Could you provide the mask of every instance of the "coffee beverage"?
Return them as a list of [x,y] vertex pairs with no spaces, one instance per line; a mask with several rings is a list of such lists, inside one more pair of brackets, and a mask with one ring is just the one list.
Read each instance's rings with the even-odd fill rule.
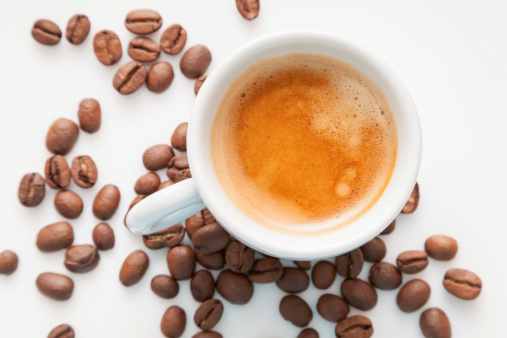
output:
[[279,306],[279,310],[282,316],[285,320],[289,321],[296,326],[301,327],[307,326],[312,319],[313,315],[312,311],[308,304],[301,298],[295,295],[289,295],[284,297],[281,301]]
[[213,125],[211,136],[211,154],[216,174],[226,193],[239,209],[253,220],[277,231],[314,233],[336,228],[359,217],[377,201],[389,182],[397,156],[397,133],[395,120],[383,92],[361,72],[349,65],[330,57],[306,54],[294,54],[257,62],[234,80],[220,103]]
[[148,256],[142,250],[137,250],[128,255],[121,268],[119,278],[121,283],[126,286],[131,286],[139,282],[147,271],[149,264],[149,260]]
[[292,294],[300,293],[308,289],[309,285],[309,277],[307,273],[303,270],[299,268],[289,267],[284,267],[282,276],[276,282],[277,287],[283,291],[289,293],[294,293]]
[[90,22],[87,16],[79,14],[72,17],[69,21],[66,32],[66,37],[69,42],[76,45],[81,44],[85,40],[89,33],[90,29]]

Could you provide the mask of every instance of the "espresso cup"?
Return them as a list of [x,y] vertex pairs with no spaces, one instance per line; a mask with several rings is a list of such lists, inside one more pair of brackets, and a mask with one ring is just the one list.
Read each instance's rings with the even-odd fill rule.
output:
[[[219,223],[232,235],[253,249],[272,256],[298,260],[307,260],[335,256],[355,249],[379,234],[398,215],[414,188],[420,163],[422,142],[419,118],[409,92],[392,68],[369,50],[343,38],[320,32],[289,32],[264,37],[250,43],[233,54],[210,74],[201,88],[195,102],[188,126],[187,137],[187,148],[189,164],[192,177],[152,194],[133,207],[127,215],[126,222],[129,230],[140,235],[156,232],[186,219],[202,209],[207,207]],[[293,53],[305,53],[329,56],[353,66],[365,75],[383,91],[396,121],[398,142],[396,163],[390,179],[382,194],[370,209],[348,224],[325,233],[306,233],[296,234],[279,232],[264,226],[249,218],[230,199],[219,182],[213,166],[211,152],[211,132],[218,106],[231,83],[250,66],[260,61]]]

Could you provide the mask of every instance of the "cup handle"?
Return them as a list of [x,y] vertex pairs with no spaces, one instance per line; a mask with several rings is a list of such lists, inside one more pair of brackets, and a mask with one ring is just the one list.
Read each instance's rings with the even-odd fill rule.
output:
[[169,227],[184,220],[205,208],[201,198],[196,188],[192,178],[189,178],[165,188],[147,197],[134,206],[128,213],[126,219],[127,228],[135,234],[142,235],[149,234]]

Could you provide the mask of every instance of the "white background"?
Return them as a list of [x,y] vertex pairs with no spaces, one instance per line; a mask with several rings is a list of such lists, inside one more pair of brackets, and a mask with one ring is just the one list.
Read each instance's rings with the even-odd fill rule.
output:
[[[0,276],[0,337],[44,337],[59,323],[71,323],[78,337],[161,337],[160,320],[167,307],[176,303],[185,309],[188,318],[184,337],[190,337],[198,331],[192,319],[198,304],[191,298],[188,281],[180,282],[180,294],[174,300],[164,300],[153,294],[149,287],[152,276],[168,273],[165,257],[167,250],[152,251],[145,248],[140,238],[129,233],[122,224],[125,211],[134,197],[133,184],[146,171],[140,159],[145,148],[158,143],[168,143],[175,126],[188,119],[194,98],[193,82],[182,76],[178,66],[180,56],[161,55],[160,59],[170,62],[175,69],[175,80],[167,92],[157,95],[143,88],[131,96],[121,96],[112,87],[112,78],[119,66],[130,60],[125,49],[133,35],[123,25],[126,14],[132,9],[153,8],[160,12],[164,21],[162,29],[151,36],[158,41],[164,29],[173,23],[180,23],[188,32],[187,48],[198,43],[206,44],[214,55],[210,71],[228,55],[254,38],[290,29],[317,29],[352,39],[372,49],[394,67],[409,88],[420,114],[424,142],[423,157],[419,177],[421,200],[416,214],[399,216],[395,233],[382,237],[389,247],[385,261],[393,263],[400,252],[411,249],[421,249],[428,235],[443,233],[455,237],[459,243],[458,255],[452,262],[431,261],[426,271],[414,276],[404,276],[404,282],[416,276],[429,282],[433,291],[426,307],[439,306],[449,315],[455,337],[499,337],[506,300],[504,246],[507,235],[506,209],[507,79],[507,5],[506,1],[429,0],[414,2],[400,1],[294,1],[261,1],[261,14],[253,21],[245,21],[238,13],[233,0],[197,1],[88,1],[80,3],[63,1],[11,1],[0,11],[0,30],[2,34],[0,96],[0,211],[0,250],[11,249],[19,255],[19,268],[11,277]],[[71,183],[70,188],[83,198],[85,206],[81,217],[69,222],[74,226],[75,244],[92,243],[91,230],[99,221],[91,213],[93,198],[102,185],[112,183],[120,187],[122,197],[119,210],[109,222],[116,234],[116,245],[112,250],[102,253],[97,269],[85,274],[70,273],[63,265],[64,251],[48,254],[38,251],[35,245],[36,234],[44,225],[63,220],[52,207],[55,191],[47,187],[45,199],[39,207],[30,209],[21,206],[17,199],[18,184],[24,173],[43,172],[45,160],[51,155],[44,146],[47,128],[56,118],[65,117],[76,121],[78,104],[85,96],[98,99],[102,108],[102,127],[96,134],[80,133],[77,144],[66,158],[70,162],[74,156],[88,154],[94,159],[99,170],[99,179],[95,187],[86,191]],[[296,337],[300,330],[282,319],[278,311],[279,302],[284,294],[273,285],[255,285],[254,296],[248,306],[236,306],[225,302],[225,314],[215,329],[228,337]],[[396,291],[380,291],[377,307],[365,314],[372,320],[377,337],[422,337],[418,324],[421,310],[411,314],[402,313],[395,305]],[[92,26],[90,35],[81,46],[74,46],[64,39],[55,47],[41,46],[32,39],[30,31],[35,19],[47,18],[57,23],[64,33],[69,18],[76,13],[88,14]],[[477,300],[468,302],[457,299],[443,290],[442,281],[445,270],[455,267],[468,268],[483,279],[483,291]],[[36,276],[46,271],[68,274],[76,282],[73,297],[65,302],[56,302],[40,294],[35,285]],[[121,38],[124,54],[119,64],[106,68],[93,55],[93,34],[105,28],[114,30]],[[124,258],[135,249],[144,249],[150,257],[150,267],[141,282],[129,288],[120,285],[118,274]],[[322,319],[315,310],[316,301],[322,292],[312,287],[300,295],[315,309],[312,326],[324,337],[334,337],[334,325]],[[338,293],[341,276],[326,292]],[[366,279],[370,264],[366,264],[360,277]]]

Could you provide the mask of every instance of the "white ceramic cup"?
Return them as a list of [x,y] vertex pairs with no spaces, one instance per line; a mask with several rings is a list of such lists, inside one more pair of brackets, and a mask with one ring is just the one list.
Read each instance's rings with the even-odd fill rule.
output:
[[[186,219],[206,206],[221,225],[237,239],[256,250],[277,257],[301,260],[315,259],[333,256],[350,251],[375,237],[397,216],[409,197],[415,184],[421,157],[421,135],[419,119],[410,94],[396,73],[376,55],[350,41],[323,32],[289,32],[264,37],[249,43],[232,55],[209,75],[197,96],[189,122],[187,136],[187,150],[192,178],[182,181],[149,196],[131,209],[126,220],[128,229],[136,234],[146,234],[161,230]],[[246,216],[228,197],[217,178],[211,158],[211,131],[216,112],[222,98],[232,81],[250,66],[264,59],[282,56],[293,53],[308,53],[326,55],[348,63],[358,69],[381,88],[393,112],[398,131],[398,144],[396,164],[390,180],[382,195],[370,209],[357,219],[345,226],[324,234],[297,235],[278,232],[255,222]]]

